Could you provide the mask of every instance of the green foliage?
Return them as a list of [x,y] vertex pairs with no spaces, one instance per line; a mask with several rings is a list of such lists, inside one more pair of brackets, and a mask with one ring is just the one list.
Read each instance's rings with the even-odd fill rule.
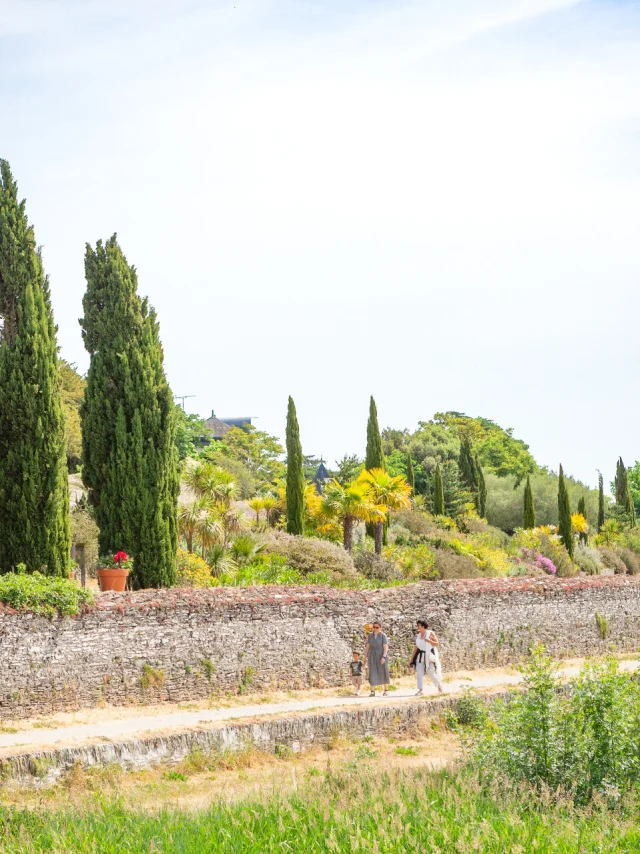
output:
[[293,536],[278,532],[272,532],[266,542],[264,548],[264,552],[282,555],[286,558],[288,565],[305,575],[321,572],[327,572],[331,575],[341,578],[354,575],[354,561],[342,546],[317,538],[309,538]]
[[286,525],[287,533],[294,535],[302,535],[304,531],[305,505],[304,497],[305,485],[302,464],[302,451],[295,405],[290,396],[288,402],[286,433],[287,469],[286,492]]
[[[578,804],[585,804],[598,792],[614,805],[624,792],[640,781],[640,684],[618,669],[614,658],[587,663],[567,694],[563,689],[552,662],[539,647],[533,651],[531,661],[523,668],[525,693],[513,695],[511,701],[496,707],[492,720],[475,746],[475,761],[483,776],[506,778],[556,790],[561,788],[571,793]],[[605,634],[604,624],[597,629],[601,637]]]
[[415,492],[415,474],[413,466],[412,459],[410,453],[407,453],[406,458],[406,479],[410,486]]
[[61,392],[61,380],[49,286],[32,228],[27,221],[24,201],[18,202],[17,187],[6,160],[0,161],[0,573],[9,571],[20,562],[51,575],[66,576],[69,570],[70,534],[64,415]]
[[[336,476],[336,480],[343,486],[355,481],[364,469],[364,462],[360,460],[356,454],[350,455],[345,454],[342,459],[336,462],[338,469]],[[391,473],[396,474],[396,472]]]
[[558,495],[558,529],[560,537],[570,557],[573,555],[574,544],[571,523],[571,512],[569,495],[565,485],[564,476],[562,465],[560,465],[559,470]]
[[[577,512],[584,517],[585,521],[587,519],[587,515],[586,504],[584,495],[582,495],[578,501]],[[586,545],[588,540],[588,531],[580,531],[579,538],[580,542]]]
[[437,516],[445,514],[445,506],[444,485],[440,463],[438,462],[435,469],[433,483],[433,493],[432,506],[433,514]]
[[188,458],[194,457],[203,443],[208,444],[209,440],[206,438],[207,432],[204,421],[197,414],[187,414],[181,406],[176,405],[175,410],[175,419],[176,423],[175,436],[175,441],[179,462],[183,462]]
[[486,510],[487,490],[485,477],[478,456],[476,455],[474,463],[475,467],[477,482],[476,503],[476,507],[478,514],[481,518],[485,518]]
[[472,690],[466,689],[458,700],[456,706],[456,715],[458,723],[462,725],[477,728],[483,726],[486,722],[488,718],[487,706],[480,697],[474,694]]
[[367,436],[365,462],[365,469],[370,470],[377,468],[386,469],[381,436],[379,430],[376,405],[373,396],[370,397],[369,416],[367,426]]
[[609,630],[609,621],[601,615],[596,611],[595,615],[595,619],[598,630],[601,640],[606,640],[608,636]]
[[577,543],[574,553],[574,560],[581,570],[588,575],[595,575],[600,574],[604,566],[600,553],[597,549],[588,547],[582,543]]
[[640,515],[640,461],[635,461],[633,466],[629,467],[627,472],[628,484],[630,493],[634,508],[634,512],[636,517]]
[[529,475],[528,474],[526,481],[524,493],[523,527],[526,529],[532,529],[536,527],[536,523],[535,508]]
[[603,475],[599,472],[598,501],[597,532],[600,532],[604,526],[605,520],[605,505],[603,483]]
[[99,554],[99,533],[97,525],[90,512],[83,505],[78,505],[72,508],[70,515],[71,529],[71,540],[74,545],[82,544],[84,547],[84,553],[85,567],[88,574],[92,574],[97,566]]
[[284,450],[278,439],[262,431],[257,430],[253,425],[247,425],[242,429],[235,426],[219,440],[214,442],[201,453],[204,457],[236,474],[235,470],[229,467],[227,461],[240,463],[253,479],[255,486],[254,490],[270,486],[273,481],[284,477],[285,466],[280,459]]
[[93,604],[93,594],[88,589],[79,587],[76,583],[65,578],[44,576],[38,572],[27,574],[23,563],[19,568],[23,571],[16,573],[8,573],[0,576],[0,602],[14,609],[30,611],[43,616],[51,616],[57,613],[64,615],[76,615],[83,605]]
[[202,558],[195,554],[182,549],[178,549],[177,554],[177,572],[176,585],[180,587],[208,587],[213,583],[211,567]]
[[81,322],[84,343],[91,357],[85,400],[81,412],[83,432],[83,477],[100,531],[100,549],[104,554],[124,549],[134,558],[133,587],[158,587],[173,584],[176,575],[178,471],[175,431],[176,408],[164,373],[163,354],[155,312],[138,296],[136,270],[127,263],[114,235],[103,245],[100,240],[94,250],[87,244],[85,260],[87,288],[83,301],[84,316]]
[[625,518],[632,527],[635,525],[635,506],[632,498],[627,469],[621,457],[619,459],[616,466],[616,474],[614,484],[615,500],[616,508],[619,514]]
[[69,472],[75,472],[81,461],[82,449],[82,438],[80,418],[80,408],[83,400],[86,383],[77,371],[74,366],[64,360],[59,360],[62,403],[65,421],[65,440],[67,464]]

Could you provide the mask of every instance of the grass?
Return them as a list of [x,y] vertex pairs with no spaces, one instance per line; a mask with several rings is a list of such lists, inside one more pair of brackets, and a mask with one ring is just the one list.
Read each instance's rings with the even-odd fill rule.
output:
[[124,851],[133,854],[180,852],[184,854],[261,854],[268,852],[323,854],[404,854],[408,852],[499,852],[561,854],[598,854],[640,851],[640,806],[637,796],[629,798],[614,811],[600,801],[580,810],[561,797],[520,789],[509,794],[482,789],[476,777],[463,771],[453,774],[420,770],[388,772],[379,767],[361,768],[354,773],[353,768],[308,776],[297,791],[287,796],[269,795],[230,805],[218,804],[193,814],[167,808],[154,813],[130,811],[124,802],[98,801],[94,809],[71,809],[59,812],[0,809],[0,851],[4,854],[35,854],[46,852],[115,854]]

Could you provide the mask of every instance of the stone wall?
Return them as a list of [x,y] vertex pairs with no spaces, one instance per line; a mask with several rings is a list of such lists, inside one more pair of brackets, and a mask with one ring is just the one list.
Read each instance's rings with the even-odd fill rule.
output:
[[[372,591],[352,591],[313,587],[271,587],[146,591],[130,594],[106,594],[75,618],[46,619],[0,607],[0,718],[8,719],[107,703],[178,701],[274,688],[337,685],[345,682],[352,649],[364,647],[363,624],[379,619],[390,638],[392,667],[402,668],[409,656],[416,617],[426,617],[440,636],[444,670],[493,666],[520,660],[537,640],[555,657],[586,655],[611,650],[634,652],[640,648],[640,578],[622,577],[569,579],[522,579],[431,582]],[[602,639],[595,617],[596,611],[608,622],[606,639]]]

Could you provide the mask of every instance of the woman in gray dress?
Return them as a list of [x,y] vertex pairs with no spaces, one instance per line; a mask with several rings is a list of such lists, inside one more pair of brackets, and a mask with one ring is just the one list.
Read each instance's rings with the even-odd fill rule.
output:
[[372,625],[373,631],[368,635],[365,653],[365,658],[368,664],[369,681],[371,686],[371,691],[370,696],[375,696],[375,686],[379,685],[383,685],[383,696],[388,696],[388,685],[390,681],[388,657],[388,640],[386,634],[382,632],[380,623],[376,621]]

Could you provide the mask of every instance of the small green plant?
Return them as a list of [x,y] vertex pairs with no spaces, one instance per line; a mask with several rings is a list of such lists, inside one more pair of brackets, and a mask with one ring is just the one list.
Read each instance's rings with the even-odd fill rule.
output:
[[243,669],[238,688],[238,692],[240,695],[247,693],[253,684],[256,670],[253,666],[248,666]]
[[371,759],[377,757],[378,752],[366,744],[361,744],[357,747],[355,756],[357,760],[366,759]]
[[162,686],[166,680],[166,675],[163,670],[154,668],[147,663],[144,663],[142,671],[142,675],[140,678],[140,684],[144,691]]
[[446,728],[451,731],[457,731],[459,723],[458,718],[455,712],[451,709],[445,709],[442,716]]
[[598,630],[601,640],[606,640],[608,636],[609,630],[609,622],[606,618],[602,616],[596,611],[595,615],[595,619]]
[[215,672],[215,668],[211,659],[203,659],[201,663],[203,669],[206,677],[209,682],[211,682]]
[[283,759],[290,759],[293,755],[293,751],[291,746],[284,744],[280,744],[280,743],[275,745],[274,753],[278,758]]
[[410,756],[414,756],[418,754],[418,750],[416,747],[408,746],[397,746],[394,751],[396,755]]
[[174,781],[186,782],[188,779],[186,775],[182,773],[175,770],[169,770],[163,774],[163,778],[167,780]]
[[456,717],[459,724],[464,726],[479,727],[483,725],[487,718],[487,711],[484,703],[467,688],[462,697],[458,700],[456,710]]

